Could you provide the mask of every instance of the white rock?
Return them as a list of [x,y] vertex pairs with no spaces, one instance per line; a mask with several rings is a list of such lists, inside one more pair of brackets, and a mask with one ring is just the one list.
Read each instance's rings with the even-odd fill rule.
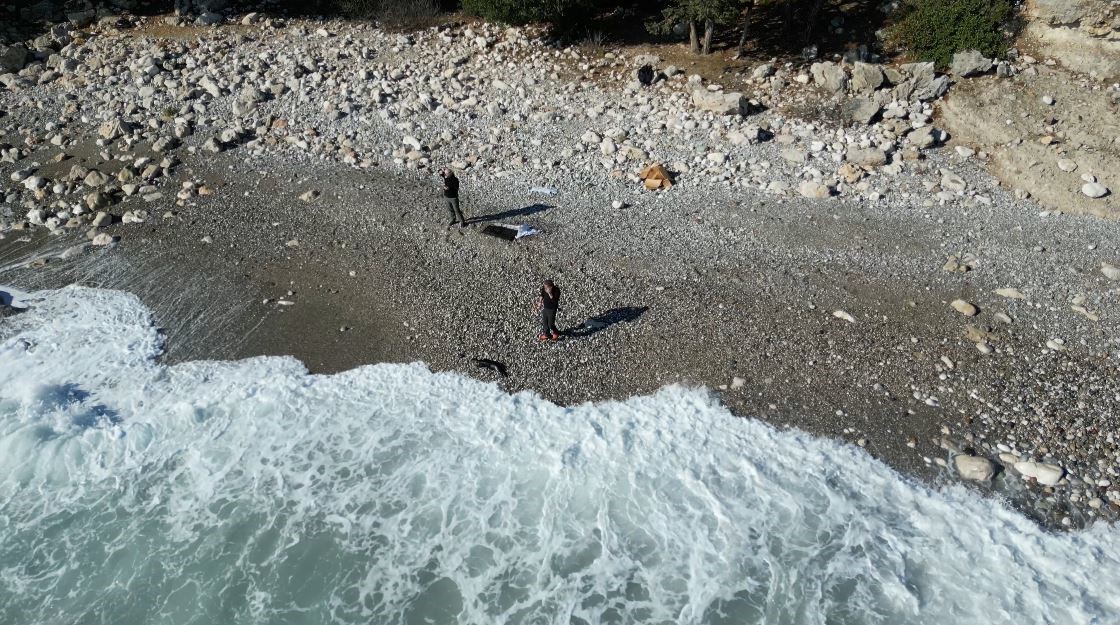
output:
[[1110,280],[1116,281],[1120,281],[1120,268],[1107,262],[1102,261],[1101,266],[1101,273]]
[[995,473],[995,465],[990,460],[980,457],[961,454],[953,457],[954,465],[958,473],[963,479],[977,481],[986,481],[991,480]]
[[1029,478],[1033,478],[1040,484],[1050,486],[1056,485],[1060,481],[1064,474],[1063,469],[1056,465],[1045,463],[1026,461],[1021,461],[1014,464],[1013,468],[1023,476]]
[[961,314],[970,317],[974,316],[979,313],[975,305],[960,299],[958,299],[951,302],[951,307]]
[[1088,182],[1083,185],[1081,190],[1084,195],[1094,199],[1104,197],[1110,193],[1109,189],[1099,183],[1093,182]]
[[712,163],[716,165],[723,165],[727,160],[727,154],[720,152],[712,152],[707,155],[707,160]]
[[967,184],[961,177],[950,171],[945,170],[941,170],[942,177],[941,180],[941,187],[946,190],[956,193],[961,193],[967,188]]
[[39,176],[30,176],[22,181],[23,186],[29,190],[35,190],[46,185],[46,178]]
[[798,190],[801,195],[806,198],[823,199],[830,197],[831,191],[829,187],[821,183],[810,180],[802,182],[799,186]]

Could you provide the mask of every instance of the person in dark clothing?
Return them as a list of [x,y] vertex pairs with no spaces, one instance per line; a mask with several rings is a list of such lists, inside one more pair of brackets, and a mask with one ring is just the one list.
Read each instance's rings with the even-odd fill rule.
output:
[[541,288],[539,297],[536,302],[536,306],[541,316],[541,332],[538,338],[542,341],[556,341],[561,339],[561,334],[555,324],[556,315],[559,307],[560,289],[550,280],[545,280]]
[[459,197],[459,181],[453,172],[448,169],[444,169],[440,173],[444,181],[443,192],[447,208],[451,216],[449,227],[458,223],[461,228],[466,226],[466,220],[460,208]]

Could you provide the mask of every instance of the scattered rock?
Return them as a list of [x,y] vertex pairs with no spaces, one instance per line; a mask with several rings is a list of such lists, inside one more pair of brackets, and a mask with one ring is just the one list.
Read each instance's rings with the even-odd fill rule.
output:
[[878,167],[887,163],[887,153],[877,148],[852,148],[848,150],[847,157],[848,161],[852,162],[861,167]]
[[802,182],[799,186],[799,193],[804,197],[818,199],[824,199],[830,197],[832,191],[828,186],[816,181],[808,180]]
[[940,182],[941,186],[944,190],[956,193],[963,193],[967,187],[966,183],[961,177],[950,171],[942,169],[940,173],[942,177]]
[[1015,299],[1026,299],[1026,295],[1025,295],[1015,288],[1010,287],[1006,288],[1000,288],[995,291],[996,294],[1006,298]]
[[115,242],[117,238],[107,233],[99,233],[94,236],[91,241],[92,245],[99,246],[106,246]]
[[712,112],[722,115],[746,114],[748,110],[748,100],[742,93],[734,92],[730,93],[714,92],[697,88],[692,93],[692,100],[694,105],[701,110]]
[[911,144],[921,149],[929,148],[939,144],[944,141],[945,137],[941,131],[931,126],[924,126],[909,133],[907,137]]
[[958,299],[951,302],[951,307],[959,313],[968,317],[972,317],[978,314],[978,309],[975,305],[960,299]]
[[1110,263],[1102,261],[1101,266],[1101,273],[1108,279],[1114,281],[1120,281],[1120,268]]

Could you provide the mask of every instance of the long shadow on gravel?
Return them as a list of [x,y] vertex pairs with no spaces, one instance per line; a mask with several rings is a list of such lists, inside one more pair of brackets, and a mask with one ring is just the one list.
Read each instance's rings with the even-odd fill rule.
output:
[[591,318],[579,325],[565,332],[569,337],[578,338],[589,337],[619,323],[627,323],[635,321],[650,308],[642,305],[642,307],[624,307],[611,309],[605,313]]
[[555,208],[555,206],[542,204],[534,204],[529,206],[525,207],[487,215],[469,218],[467,219],[467,223],[481,223],[493,221],[499,221],[529,216]]

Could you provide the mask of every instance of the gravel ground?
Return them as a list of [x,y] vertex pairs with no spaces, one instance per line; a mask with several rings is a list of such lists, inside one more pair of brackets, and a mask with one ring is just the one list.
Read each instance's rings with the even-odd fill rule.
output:
[[[735,412],[857,443],[902,471],[937,482],[954,478],[954,457],[963,453],[998,460],[994,491],[1055,528],[1117,517],[1120,385],[1115,305],[1120,289],[1100,272],[1101,261],[1120,262],[1120,235],[1111,221],[1047,212],[1004,191],[975,161],[933,150],[899,175],[872,176],[873,185],[821,201],[761,190],[752,175],[795,181],[808,174],[777,156],[786,144],[771,142],[739,146],[730,156],[752,166],[715,173],[695,170],[669,191],[645,192],[629,176],[636,163],[568,168],[543,164],[599,121],[526,117],[506,127],[481,166],[462,175],[468,229],[447,228],[434,174],[418,159],[394,154],[402,123],[339,119],[312,101],[270,102],[332,142],[332,150],[257,140],[213,154],[202,148],[232,111],[225,95],[215,100],[162,172],[163,189],[189,184],[183,198],[122,196],[111,212],[149,211],[145,223],[115,223],[100,231],[120,238],[109,247],[90,247],[79,233],[8,230],[0,244],[0,280],[29,290],[76,282],[132,291],[144,298],[169,336],[167,361],[290,353],[323,374],[373,362],[418,360],[497,382],[510,391],[532,390],[561,404],[625,397],[676,383],[714,388]],[[50,103],[48,86],[1,94],[0,141],[26,148],[16,162],[0,163],[3,179],[35,162],[38,175],[60,178],[75,162],[95,166],[105,147],[92,144],[99,120],[77,124],[84,103]],[[553,278],[565,293],[559,323],[571,336],[558,344],[537,343],[531,301],[543,278]],[[51,162],[58,149],[43,140],[27,144],[25,128],[42,128],[60,112],[51,106],[70,107],[65,163]],[[1016,463],[1030,460],[1054,464],[1066,474],[1051,487],[1024,478]],[[353,168],[335,159],[349,135],[385,162]],[[451,116],[417,113],[404,125],[434,137],[463,120]],[[485,224],[531,224],[541,234],[511,243],[482,234]],[[943,169],[952,169],[970,190],[950,201],[933,196]],[[709,146],[665,148],[665,160],[689,160]],[[476,358],[503,362],[508,378],[477,367]],[[476,118],[461,136],[486,133],[487,120]],[[958,298],[979,310],[967,318],[950,305]],[[971,271],[943,270],[951,255]],[[533,195],[536,185],[555,187],[556,195]],[[518,164],[502,167],[503,150],[516,155]],[[126,157],[148,154],[139,142]],[[996,295],[1014,287],[1024,298]]]

